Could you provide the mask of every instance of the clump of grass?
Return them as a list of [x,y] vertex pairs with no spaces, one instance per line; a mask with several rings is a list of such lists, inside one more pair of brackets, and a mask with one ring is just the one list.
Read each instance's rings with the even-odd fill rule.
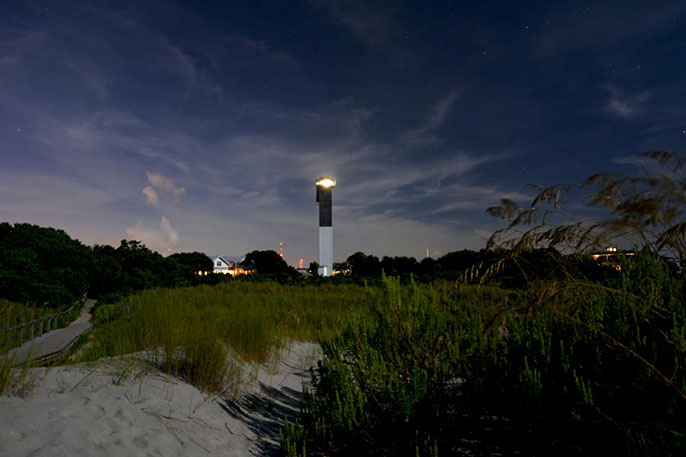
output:
[[645,250],[624,265],[621,274],[606,284],[589,283],[586,288],[569,288],[551,281],[527,292],[484,291],[466,285],[451,291],[438,285],[401,287],[396,280],[386,278],[384,292],[369,295],[372,313],[350,323],[339,335],[323,342],[324,359],[314,374],[314,392],[305,395],[299,426],[292,423],[282,431],[282,451],[290,456],[401,455],[410,456],[463,455],[683,455],[686,450],[686,285],[682,274],[675,271],[665,262]]
[[48,309],[27,306],[9,301],[4,299],[0,299],[0,395],[8,393],[12,395],[24,397],[35,387],[36,375],[27,365],[16,369],[16,356],[8,355],[9,350],[19,345],[20,339],[17,331],[6,332],[2,331],[50,312]]
[[[20,338],[18,329],[6,332],[5,330],[30,321],[44,315],[54,313],[54,310],[15,303],[4,299],[0,299],[0,347],[4,348],[3,353],[12,348],[20,345]],[[23,341],[27,341],[27,335],[24,335]],[[29,328],[24,328],[24,332],[28,332]]]
[[184,353],[184,358],[180,361],[179,368],[179,373],[188,379],[203,390],[212,393],[223,393],[226,389],[226,380],[229,368],[227,361],[229,352],[226,346],[218,337],[212,338],[208,338],[203,335],[193,334],[186,343]]
[[444,433],[439,425],[445,415],[447,388],[464,376],[467,354],[475,352],[488,321],[485,316],[493,314],[508,292],[490,287],[464,286],[456,290],[448,284],[419,285],[412,282],[404,288],[396,278],[383,277],[383,289],[370,291],[367,298],[371,312],[351,322],[339,334],[323,340],[324,359],[316,371],[314,378],[315,392],[305,394],[300,427],[290,423],[281,431],[281,450],[291,457],[309,455],[390,455],[435,456]]
[[10,387],[12,379],[12,375],[11,371],[13,366],[14,359],[6,357],[2,357],[0,360],[0,394],[2,394]]
[[[8,350],[19,346],[31,338],[31,331],[34,338],[41,335],[41,331],[46,332],[48,329],[48,320],[43,320],[42,324],[38,321],[33,326],[25,326],[22,330],[16,329],[8,331],[4,330],[18,326],[21,324],[36,320],[42,317],[53,315],[60,313],[60,309],[49,308],[26,305],[9,301],[4,299],[0,299],[0,347],[5,349],[0,353],[4,353]],[[81,311],[81,306],[77,302],[72,312],[59,316],[55,319],[50,319],[51,330],[66,326],[78,317]],[[63,307],[66,309],[71,305]]]
[[[16,368],[16,358],[12,356],[2,356],[0,359],[0,395],[8,393],[15,396],[24,397],[30,393],[36,385],[37,373],[31,369],[30,365],[26,365]],[[6,348],[3,353],[7,352]]]
[[358,313],[365,299],[365,287],[353,285],[317,286],[297,286],[272,283],[252,283],[235,281],[212,286],[200,286],[187,288],[150,290],[125,298],[119,303],[98,306],[94,311],[95,326],[89,342],[80,351],[78,361],[88,361],[110,356],[121,356],[142,351],[152,351],[159,366],[166,372],[184,377],[208,392],[219,392],[237,378],[236,366],[231,364],[230,352],[248,362],[266,362],[285,339],[313,340],[334,332]]

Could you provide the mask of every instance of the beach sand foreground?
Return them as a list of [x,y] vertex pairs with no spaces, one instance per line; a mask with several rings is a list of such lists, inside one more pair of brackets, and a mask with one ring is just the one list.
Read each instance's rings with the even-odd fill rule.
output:
[[293,342],[282,353],[279,362],[270,367],[259,365],[250,370],[254,374],[235,399],[205,395],[193,386],[157,371],[146,371],[135,376],[122,377],[122,364],[104,362],[49,368],[34,368],[31,374],[36,377],[36,387],[24,398],[0,395],[0,456],[114,456],[265,456],[278,454],[279,429],[286,415],[291,418],[297,415],[303,384],[309,382],[309,369],[320,356],[319,346],[311,343]]

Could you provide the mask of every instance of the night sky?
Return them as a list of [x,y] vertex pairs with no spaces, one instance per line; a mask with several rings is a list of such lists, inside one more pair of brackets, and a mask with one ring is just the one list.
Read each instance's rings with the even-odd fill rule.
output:
[[339,181],[333,193],[335,261],[359,250],[378,255],[439,256],[453,250],[482,247],[490,232],[503,225],[483,212],[504,197],[524,203],[534,194],[528,183],[550,184],[580,181],[597,171],[637,171],[637,152],[659,148],[683,150],[686,143],[686,2],[621,1],[521,2],[206,1],[0,1],[0,220],[60,227],[86,244],[118,243],[122,238],[137,239],[159,252],[200,251],[210,254],[241,255],[253,249],[275,249],[283,240],[288,263],[317,260],[317,214],[314,180],[329,173]]

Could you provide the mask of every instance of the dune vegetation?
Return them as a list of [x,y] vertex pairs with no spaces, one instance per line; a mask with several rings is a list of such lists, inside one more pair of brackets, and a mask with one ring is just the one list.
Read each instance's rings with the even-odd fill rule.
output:
[[569,287],[551,283],[529,292],[510,292],[496,288],[421,286],[402,287],[396,279],[386,278],[385,287],[370,296],[371,313],[359,316],[338,334],[323,340],[324,360],[315,372],[314,390],[306,394],[299,421],[288,425],[282,432],[282,447],[288,456],[337,455],[682,455],[686,450],[686,290],[683,278],[675,277],[668,265],[645,251],[637,255],[610,284]]
[[78,361],[90,361],[111,356],[122,356],[143,351],[151,351],[156,363],[166,372],[184,377],[208,392],[219,392],[228,387],[224,383],[232,376],[229,351],[245,361],[265,362],[286,339],[318,340],[333,333],[363,311],[367,293],[364,287],[355,285],[303,286],[282,285],[274,282],[248,282],[234,281],[216,285],[171,289],[155,289],[128,296],[116,304],[104,304],[95,308],[94,317],[95,327],[87,342],[79,352]]
[[[589,192],[588,203],[606,210],[608,218],[591,220],[564,214],[562,202],[573,186],[542,187],[530,207],[523,208],[508,200],[488,211],[509,223],[490,238],[489,248],[508,252],[498,262],[475,270],[474,279],[485,283],[507,265],[517,265],[526,276],[524,260],[531,249],[550,248],[566,253],[557,264],[558,274],[545,279],[531,278],[526,288],[483,295],[465,292],[461,285],[448,293],[439,287],[402,287],[396,279],[387,278],[381,292],[370,300],[371,313],[351,322],[337,335],[323,340],[324,358],[314,374],[314,391],[305,394],[301,418],[282,429],[281,446],[287,456],[408,456],[473,455],[643,456],[686,455],[686,156],[670,151],[658,151],[644,154],[652,165],[640,176],[596,175],[575,189]],[[601,246],[616,243],[635,245],[635,251],[606,258],[605,275],[589,274],[582,261]]]

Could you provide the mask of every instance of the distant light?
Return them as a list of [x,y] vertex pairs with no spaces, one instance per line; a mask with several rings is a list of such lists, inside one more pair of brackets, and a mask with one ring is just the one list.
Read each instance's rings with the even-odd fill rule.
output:
[[322,177],[317,180],[316,185],[319,186],[326,188],[332,188],[336,186],[336,182],[333,178],[329,177]]

